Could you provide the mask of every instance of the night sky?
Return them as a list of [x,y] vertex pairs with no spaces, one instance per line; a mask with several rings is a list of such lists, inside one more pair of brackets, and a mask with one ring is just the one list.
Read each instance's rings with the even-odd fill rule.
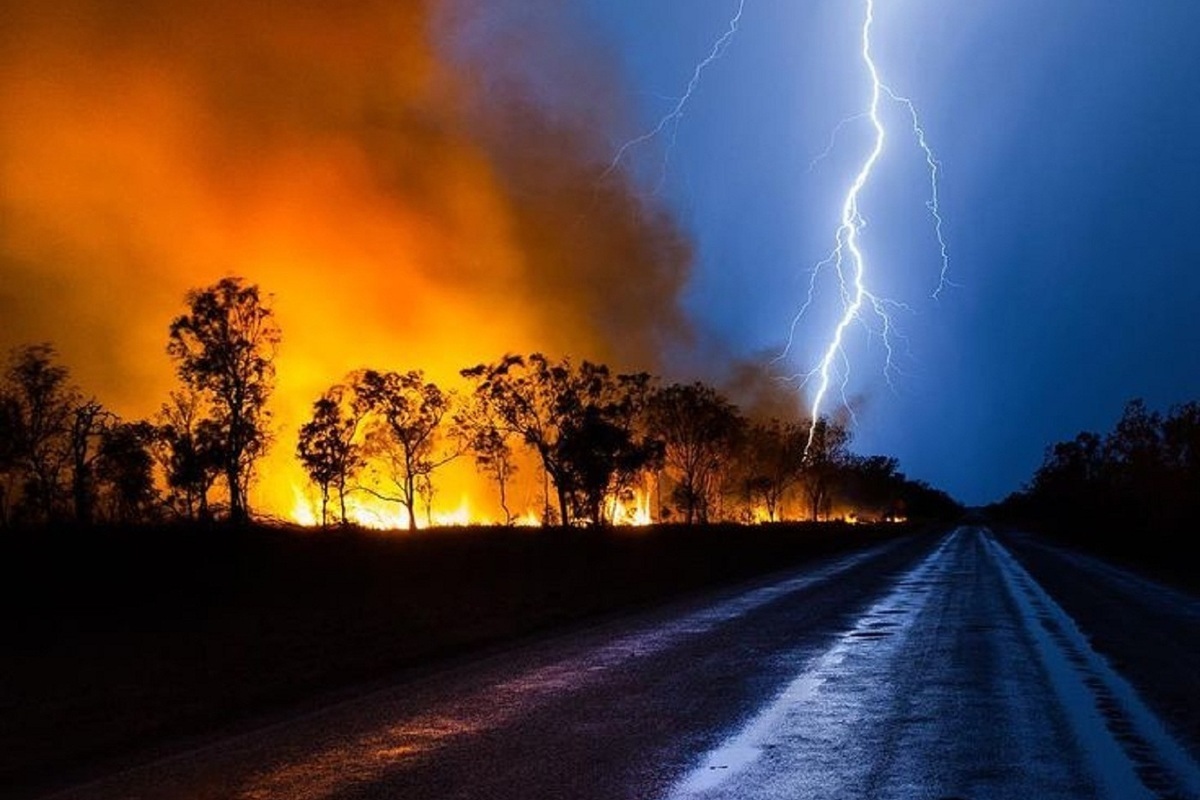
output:
[[[743,362],[765,363],[781,353],[816,264],[831,250],[846,188],[872,142],[863,118],[869,86],[858,45],[867,0],[747,0],[737,33],[702,76],[676,125],[612,158],[667,115],[738,9],[738,0],[418,0],[252,5],[235,0],[0,0],[0,346],[51,339],[81,385],[123,416],[153,415],[173,383],[165,333],[187,290],[238,273],[276,294],[285,343],[279,355],[278,450],[266,468],[265,505],[285,510],[304,479],[291,456],[296,428],[315,396],[355,367],[424,368],[438,381],[482,360],[534,349],[655,370],[669,378],[724,380]],[[1190,0],[877,1],[873,54],[889,87],[914,101],[942,168],[939,189],[953,284],[935,300],[941,258],[928,211],[929,176],[902,106],[884,100],[887,148],[860,200],[871,291],[906,305],[894,315],[896,356],[888,384],[878,323],[850,328],[846,349],[855,451],[897,456],[902,470],[972,504],[1001,499],[1032,475],[1049,443],[1112,426],[1126,401],[1140,396],[1156,409],[1200,397],[1196,311],[1200,304],[1200,155],[1196,79],[1200,72],[1200,4]],[[774,375],[798,375],[815,367],[836,317],[829,274]],[[802,409],[804,392],[794,384],[785,393]]]
[[[929,141],[942,164],[941,204],[956,286],[931,299],[939,275],[938,251],[924,206],[929,181],[898,106],[884,104],[891,135],[874,184],[863,194],[864,240],[876,291],[911,306],[894,319],[905,339],[892,389],[883,377],[881,340],[859,327],[847,351],[854,368],[848,391],[858,419],[855,449],[896,455],[909,476],[931,481],[969,504],[1000,499],[1033,473],[1047,445],[1086,429],[1107,431],[1133,396],[1160,408],[1199,397],[1200,209],[1200,111],[1195,81],[1200,72],[1200,5],[1189,0],[953,2],[878,0],[874,37],[875,58],[889,86],[917,103]],[[637,163],[648,190],[658,190],[665,157],[667,176],[660,188],[698,244],[698,261],[685,300],[701,329],[743,354],[776,353],[807,289],[808,270],[831,249],[844,188],[869,144],[865,120],[845,126],[830,157],[810,170],[840,120],[861,112],[869,89],[857,42],[865,5],[861,2],[748,0],[738,33],[721,59],[708,68],[678,127],[675,147],[639,148]],[[587,12],[623,67],[645,130],[661,119],[738,8],[733,1],[654,3],[591,0]],[[800,328],[789,371],[811,370],[830,321],[816,313]]]

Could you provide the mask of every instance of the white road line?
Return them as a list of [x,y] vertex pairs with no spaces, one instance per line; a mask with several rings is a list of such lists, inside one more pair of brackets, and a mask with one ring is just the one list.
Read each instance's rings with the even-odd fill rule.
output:
[[667,796],[673,800],[682,800],[704,794],[718,788],[758,761],[763,754],[768,741],[781,726],[789,711],[811,699],[825,682],[832,676],[855,646],[855,638],[868,632],[885,615],[897,642],[903,638],[903,633],[915,620],[928,598],[928,591],[914,591],[910,584],[922,582],[937,570],[948,547],[961,532],[956,531],[947,537],[922,561],[894,582],[895,588],[858,617],[854,628],[842,634],[829,649],[809,662],[806,668],[772,701],[752,718],[742,729],[706,755],[694,769],[680,780]]
[[1112,800],[1132,800],[1157,797],[1161,791],[1178,791],[1187,797],[1200,797],[1200,767],[1172,735],[1160,718],[1146,706],[1133,687],[1110,666],[1105,658],[1093,650],[1073,619],[1060,607],[999,542],[989,535],[985,541],[1020,612],[1025,627],[1037,644],[1038,651],[1083,750],[1087,754],[1102,791]]

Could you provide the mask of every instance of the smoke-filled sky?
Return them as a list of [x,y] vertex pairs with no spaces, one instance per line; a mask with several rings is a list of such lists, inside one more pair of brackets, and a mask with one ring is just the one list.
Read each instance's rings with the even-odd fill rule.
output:
[[[171,384],[165,332],[187,289],[241,274],[273,293],[285,340],[279,358],[281,443],[319,391],[354,367],[423,368],[438,378],[505,352],[537,350],[654,369],[673,377],[740,375],[729,364],[778,354],[808,284],[807,270],[831,248],[843,190],[868,142],[861,121],[844,126],[828,159],[810,168],[840,120],[860,112],[868,90],[856,43],[865,3],[857,0],[748,0],[739,31],[701,81],[675,132],[633,149],[614,172],[605,169],[621,145],[652,127],[670,108],[737,8],[737,0],[371,0],[245,4],[238,0],[0,0],[0,346],[52,339],[81,385],[126,415],[152,414]],[[1126,399],[1141,395],[1157,407],[1200,396],[1196,227],[1200,114],[1193,105],[1200,6],[1187,0],[1149,2],[877,0],[876,58],[893,88],[915,100],[944,168],[941,192],[955,287],[933,302],[939,259],[925,207],[929,179],[898,114],[878,177],[863,199],[875,289],[910,305],[895,321],[905,342],[892,389],[880,374],[880,341],[855,328],[849,349],[857,450],[897,455],[904,470],[973,503],[999,498],[1030,475],[1048,442],[1112,424]],[[780,372],[810,369],[832,318],[817,306]],[[295,469],[278,456],[266,471]]]
[[286,509],[292,483],[304,483],[292,456],[296,428],[319,393],[354,368],[421,369],[443,383],[475,363],[530,350],[657,369],[663,348],[690,335],[678,298],[692,262],[690,242],[661,201],[639,197],[620,174],[601,180],[609,131],[624,113],[616,72],[573,20],[552,2],[490,3],[485,14],[468,3],[367,0],[346,3],[138,0],[6,0],[0,4],[0,302],[4,344],[53,340],[80,385],[126,416],[152,414],[173,381],[165,350],[168,322],[183,310],[184,293],[230,274],[244,276],[272,294],[285,341],[278,356],[277,447],[262,471],[260,506]]

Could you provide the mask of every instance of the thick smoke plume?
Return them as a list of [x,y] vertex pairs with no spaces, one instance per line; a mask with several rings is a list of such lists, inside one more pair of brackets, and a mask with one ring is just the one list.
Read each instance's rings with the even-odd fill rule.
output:
[[184,292],[228,275],[242,275],[272,294],[284,335],[276,407],[282,452],[265,471],[288,469],[295,427],[319,392],[353,368],[423,369],[446,381],[460,368],[516,350],[601,359],[625,367],[654,368],[662,344],[687,332],[677,300],[690,258],[689,245],[670,219],[637,195],[619,176],[598,180],[611,153],[608,135],[619,120],[601,53],[588,52],[565,10],[552,2],[467,4],[413,0],[247,3],[237,0],[0,0],[0,345],[53,340],[80,384],[126,416],[152,414],[173,381],[164,349],[168,324],[181,311]]

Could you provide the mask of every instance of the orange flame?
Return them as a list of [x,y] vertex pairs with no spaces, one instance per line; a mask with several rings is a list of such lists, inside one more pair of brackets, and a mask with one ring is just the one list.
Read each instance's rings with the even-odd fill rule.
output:
[[[0,349],[31,341],[54,341],[83,389],[128,419],[152,416],[175,383],[164,350],[169,320],[183,311],[184,293],[234,273],[270,292],[283,334],[274,398],[275,448],[260,464],[250,503],[256,511],[312,521],[314,511],[298,508],[294,493],[307,482],[294,456],[296,432],[320,394],[354,368],[423,369],[431,380],[451,389],[460,369],[513,352],[568,354],[634,369],[653,368],[658,346],[686,327],[678,300],[691,256],[678,225],[618,174],[599,180],[610,154],[611,125],[622,111],[594,100],[619,98],[599,51],[591,54],[570,13],[542,4],[535,30],[504,31],[527,20],[523,4],[484,4],[495,36],[449,58],[444,27],[471,23],[469,11],[443,14],[445,2],[256,4],[230,0],[173,3],[166,0],[14,0],[5,4],[0,53],[0,276],[4,289]],[[462,471],[437,476],[441,497],[471,497],[471,512],[446,508],[446,519],[498,517],[483,480]],[[363,502],[355,513],[364,524],[394,525],[396,512]],[[530,98],[564,98],[550,109]],[[524,495],[516,508],[541,507]]]
[[[408,513],[401,505],[360,493],[348,495],[346,502],[348,521],[356,526],[378,530],[407,530],[409,521]],[[478,512],[468,496],[463,494],[455,508],[435,508],[428,514],[418,512],[416,528],[421,529],[446,527],[485,526],[497,524],[496,519]],[[638,489],[629,499],[610,498],[607,504],[607,512],[612,523],[617,526],[646,526],[654,524],[649,493]],[[301,484],[293,484],[292,488],[293,502],[288,517],[292,523],[305,527],[318,527],[321,523],[319,497]],[[513,527],[535,527],[541,525],[541,518],[534,510],[528,510],[512,520]],[[336,502],[331,499],[327,522],[333,525],[337,520],[339,512]]]

